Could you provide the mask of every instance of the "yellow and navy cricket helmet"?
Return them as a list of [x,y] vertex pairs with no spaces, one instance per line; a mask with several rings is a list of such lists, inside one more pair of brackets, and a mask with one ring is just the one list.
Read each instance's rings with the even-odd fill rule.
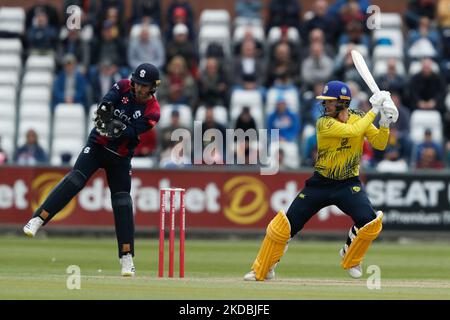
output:
[[325,85],[323,90],[322,95],[316,97],[316,99],[323,100],[346,100],[350,101],[351,99],[351,92],[348,86],[344,82],[338,81],[330,81]]
[[[350,107],[351,96],[351,92],[348,86],[344,83],[340,81],[330,81],[325,85],[323,90],[322,95],[315,97],[319,100],[322,100],[322,105],[324,108],[322,111],[323,116],[327,116],[336,117],[339,113],[341,111],[346,108]],[[326,100],[337,100],[336,108],[334,112],[330,112],[326,110],[325,103]]]

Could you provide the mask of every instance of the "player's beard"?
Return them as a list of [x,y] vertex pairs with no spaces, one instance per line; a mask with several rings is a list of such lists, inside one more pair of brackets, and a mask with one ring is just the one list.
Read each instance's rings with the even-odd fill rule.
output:
[[150,99],[151,97],[150,90],[141,90],[139,91],[135,90],[136,99],[138,103],[143,103]]

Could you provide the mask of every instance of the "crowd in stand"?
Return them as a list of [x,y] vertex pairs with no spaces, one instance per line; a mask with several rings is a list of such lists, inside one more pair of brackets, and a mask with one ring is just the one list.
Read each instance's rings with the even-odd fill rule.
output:
[[[164,13],[159,0],[133,0],[130,18],[125,18],[125,0],[65,0],[61,13],[47,1],[41,0],[26,13],[26,33],[23,38],[27,54],[54,54],[57,66],[53,89],[52,108],[61,103],[82,103],[88,115],[90,106],[97,103],[117,80],[128,77],[133,69],[142,62],[151,62],[161,70],[162,83],[158,91],[158,99],[163,109],[167,105],[187,105],[194,119],[201,106],[205,108],[202,127],[202,132],[209,128],[226,129],[280,129],[280,139],[298,146],[299,166],[310,167],[314,164],[316,145],[314,130],[315,121],[321,114],[320,106],[314,97],[320,93],[327,81],[337,79],[347,82],[352,90],[353,99],[350,107],[367,111],[370,107],[368,100],[370,92],[353,65],[350,52],[354,47],[363,51],[371,68],[376,67],[371,58],[375,47],[387,39],[374,39],[368,25],[370,0],[315,0],[311,11],[305,12],[300,0],[270,0],[266,7],[261,0],[235,0],[234,20],[242,19],[249,26],[262,24],[266,41],[262,41],[248,29],[240,41],[230,41],[230,55],[220,43],[211,43],[203,51],[199,42],[200,24],[189,1],[173,0]],[[400,113],[399,122],[392,128],[388,146],[384,152],[372,150],[369,144],[364,146],[363,166],[381,171],[405,171],[411,168],[429,168],[438,169],[450,166],[450,106],[446,105],[450,73],[450,0],[410,0],[402,22],[403,54],[401,59],[392,58],[385,60],[385,72],[374,72],[380,89],[390,91]],[[171,131],[181,127],[192,130],[192,124],[184,124],[178,108],[172,108],[168,124],[141,137],[141,144],[136,151],[137,157],[154,157],[161,167],[176,166],[170,159],[171,151],[177,143],[170,141]],[[438,110],[442,123],[442,140],[436,140],[431,129],[424,132],[420,144],[411,138],[410,118],[415,110]],[[255,119],[253,105],[245,105],[236,117],[222,123],[213,115],[222,107],[231,115],[235,90],[258,92],[265,110],[262,123]],[[44,163],[49,160],[38,145],[38,138],[32,130],[27,133],[26,145],[18,147],[12,160],[20,164]],[[78,5],[83,11],[81,29],[68,30],[65,23],[70,16],[66,9],[72,5]],[[282,169],[299,169],[283,162],[289,150],[281,149],[279,157]],[[248,157],[255,152],[250,144],[235,148]],[[276,41],[269,41],[269,33],[277,26],[280,33]],[[285,98],[291,92],[295,93],[298,105],[291,105],[295,100]],[[0,145],[0,163],[7,162]],[[299,36],[292,37],[291,29]],[[224,158],[226,154],[218,154],[218,158]]]

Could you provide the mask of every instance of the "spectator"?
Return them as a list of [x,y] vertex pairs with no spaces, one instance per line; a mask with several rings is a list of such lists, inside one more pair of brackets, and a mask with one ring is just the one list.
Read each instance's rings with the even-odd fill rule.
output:
[[159,99],[162,104],[184,104],[189,105],[193,110],[196,106],[198,93],[198,89],[195,81],[189,72],[184,58],[180,56],[174,56],[167,66],[167,74],[163,77],[159,92]]
[[[314,129],[314,131],[311,135],[307,136],[303,142],[303,147],[302,151],[303,155],[303,166],[312,167],[314,167],[316,159],[317,153],[317,138]],[[319,92],[322,93],[322,91]]]
[[327,82],[333,73],[333,68],[334,64],[332,59],[325,54],[323,44],[317,43],[313,43],[310,48],[310,54],[305,60],[302,65],[302,78],[306,85],[312,88],[316,82]]
[[299,72],[300,68],[297,62],[293,59],[291,54],[291,50],[288,44],[283,42],[278,44],[275,48],[274,53],[274,57],[269,63],[265,85],[267,87],[271,87],[274,83],[277,77],[279,77],[282,75],[289,78],[289,82],[296,85],[299,81]]
[[434,20],[436,11],[436,0],[409,0],[409,4],[404,16],[408,29],[416,29],[419,24],[420,17],[425,16],[429,18],[430,20]]
[[346,10],[345,6],[347,6],[349,2],[356,2],[359,6],[361,12],[367,12],[367,10],[370,4],[370,0],[354,0],[356,1],[350,0],[334,0],[334,3],[329,7],[328,14],[331,16],[338,16],[341,11],[342,13],[342,10]]
[[267,129],[279,129],[279,136],[281,141],[296,142],[300,131],[300,120],[298,115],[290,111],[285,100],[283,96],[278,96],[276,103],[276,108],[268,117],[267,125]]
[[424,147],[421,151],[419,155],[419,159],[416,166],[417,169],[440,169],[444,168],[444,164],[443,164],[442,160],[438,159],[438,156],[436,151],[437,150],[432,147]]
[[258,85],[256,78],[257,80],[257,78],[255,74],[246,74],[245,76],[244,74],[242,81],[242,85],[237,84],[232,87],[231,94],[232,95],[235,90],[253,91],[257,91],[260,95],[261,97],[261,101],[265,102],[266,96],[266,88],[263,86]]
[[387,70],[386,74],[384,74],[376,78],[376,82],[381,90],[385,90],[391,92],[398,92],[403,100],[406,96],[406,92],[405,87],[407,87],[406,80],[405,76],[400,74],[397,69],[397,60],[394,58],[389,58],[387,61]]
[[408,172],[408,166],[407,161],[403,158],[401,158],[399,148],[394,146],[387,146],[383,154],[383,159],[377,164],[376,169],[379,172]]
[[432,59],[426,58],[422,60],[422,71],[412,77],[409,84],[411,92],[411,99],[413,109],[434,110],[443,111],[443,105],[441,101],[445,92],[445,87],[442,79],[439,74],[435,73],[432,68]]
[[144,18],[149,18],[151,24],[161,25],[161,5],[160,0],[132,0],[132,11],[131,24],[138,24],[143,22]]
[[390,130],[390,135],[388,141],[387,146],[385,151],[378,150],[374,149],[374,162],[378,164],[383,160],[391,161],[387,163],[384,162],[380,167],[376,166],[377,170],[383,170],[390,162],[395,161],[397,165],[401,168],[408,167],[411,162],[413,144],[408,135],[399,132],[394,126]]
[[431,26],[431,22],[429,18],[425,16],[422,16],[419,21],[419,26],[417,30],[415,29],[409,31],[407,43],[407,50],[409,58],[414,59],[418,59],[426,57],[436,58],[440,58],[442,54],[441,41],[439,33],[435,28]]
[[185,127],[181,125],[180,120],[180,115],[178,110],[177,109],[173,109],[171,114],[171,118],[169,126],[162,128],[158,137],[159,142],[158,143],[161,148],[161,150],[164,150],[168,148],[172,145],[172,134],[175,130],[180,129],[184,129],[190,135],[190,129]]
[[[392,127],[390,128],[395,127],[398,132],[398,134],[402,136],[409,137],[410,133],[410,121],[411,113],[409,109],[403,105],[400,95],[396,92],[395,91],[391,91],[391,96],[392,100],[397,108],[399,113],[399,117],[397,122],[394,124],[390,126]],[[374,123],[378,123],[378,121],[374,119]]]
[[[223,140],[223,146],[222,150],[215,150],[216,152],[209,155],[214,157],[208,160],[214,160],[215,164],[222,164],[225,162],[226,152],[226,145],[225,141],[226,135],[226,131],[225,127],[221,124],[215,121],[214,116],[213,107],[207,107],[205,114],[205,119],[202,124],[202,128],[203,146],[205,148],[211,143],[215,142],[214,133],[220,134]],[[215,129],[215,131],[207,131],[210,129]]]
[[339,47],[345,44],[351,43],[355,45],[363,46],[367,49],[368,53],[370,49],[370,39],[368,35],[364,33],[363,25],[362,22],[354,20],[349,22],[346,26],[346,32],[341,35],[338,42]]
[[176,24],[181,23],[186,25],[189,31],[189,39],[195,42],[196,38],[194,27],[194,17],[193,10],[190,4],[187,0],[172,0],[172,1],[168,8],[166,16],[166,20],[168,23],[166,35],[166,41],[168,42],[172,41],[173,35],[173,29]]
[[103,25],[100,39],[95,39],[92,44],[91,49],[91,65],[97,65],[101,61],[105,59],[109,59],[114,64],[120,67],[126,66],[127,64],[126,48],[121,38],[119,37],[114,37],[113,30],[113,25],[111,21],[106,21]]
[[[430,148],[434,150],[434,157],[436,161],[442,161],[443,157],[443,151],[441,145],[434,141],[433,138],[431,129],[426,129],[424,132],[424,138],[423,142],[419,143],[417,147],[416,160],[417,164],[421,161],[422,157],[422,155],[425,149],[430,149]],[[426,154],[427,152],[429,157],[429,152],[425,151]],[[428,156],[426,160],[429,160]]]
[[2,138],[0,135],[0,165],[6,164],[8,160],[8,157],[6,151],[4,150],[3,149],[1,145],[2,143]]
[[53,108],[60,103],[81,103],[86,109],[87,103],[86,99],[87,97],[86,87],[87,83],[86,79],[77,69],[77,62],[75,57],[71,54],[67,54],[63,60],[64,67],[55,80],[53,88]]
[[148,27],[148,25],[144,23],[141,30],[139,37],[131,39],[128,49],[128,65],[131,69],[135,70],[139,65],[145,62],[149,62],[156,66],[158,69],[162,69],[165,63],[165,49],[161,41],[158,37],[151,36]]
[[364,88],[367,86],[364,81],[359,74],[357,70],[354,66],[353,60],[351,55],[351,51],[355,48],[353,44],[349,44],[344,54],[341,54],[336,57],[336,61],[334,67],[334,72],[339,79],[343,79],[342,81],[348,82],[352,81],[358,84],[360,88]]
[[86,74],[89,64],[90,59],[90,55],[88,43],[81,38],[81,31],[77,29],[72,29],[67,31],[67,35],[59,42],[58,55],[57,59],[60,67],[64,66],[63,65],[63,58],[66,54],[70,54],[74,55],[79,63],[78,67],[81,73]]
[[37,9],[35,15],[35,23],[28,29],[27,34],[28,47],[31,53],[35,52],[39,54],[51,54],[55,52],[57,47],[57,42],[58,38],[57,29],[53,26],[49,24],[47,13],[41,9]]
[[235,3],[235,13],[236,17],[242,17],[250,19],[256,19],[261,20],[261,10],[263,9],[263,5],[261,1],[262,0],[236,0]]
[[18,148],[14,156],[14,160],[17,164],[22,165],[31,165],[31,166],[47,162],[47,156],[45,152],[38,142],[38,137],[36,131],[30,128],[26,133],[26,141],[24,145]]
[[[239,57],[235,58],[234,62],[233,73],[233,81],[234,83],[242,85],[244,75],[251,74],[255,74],[257,75],[264,74],[264,70],[265,64],[258,58],[256,44],[254,40],[248,39],[250,40],[244,40],[241,46],[241,49]],[[263,81],[263,77],[259,77],[257,80],[258,85],[262,85]]]
[[25,22],[26,30],[30,30],[32,27],[37,25],[39,17],[38,17],[41,12],[44,12],[47,18],[49,26],[53,27],[56,30],[58,30],[60,25],[57,8],[47,0],[36,0],[32,2],[35,3],[26,13],[26,20]]
[[363,9],[358,1],[344,1],[346,2],[340,9],[339,15],[340,21],[340,26],[344,29],[342,30],[347,30],[348,25],[355,22],[355,21],[364,24],[366,19],[366,13],[367,11]]
[[115,83],[122,79],[122,75],[118,72],[118,67],[111,62],[113,61],[106,59],[101,61],[98,69],[99,71],[95,73],[91,79],[91,83],[92,99],[91,99],[94,103],[98,104],[101,100],[112,87]]
[[247,139],[243,140],[245,141],[239,141],[236,143],[235,154],[236,160],[236,164],[241,165],[257,165],[258,163],[258,149],[257,144],[253,143]]
[[205,66],[204,70],[201,74],[200,79],[198,83],[200,104],[219,105],[228,107],[228,80],[223,69],[219,64],[219,61],[215,58],[206,58]]
[[[99,29],[101,30],[103,23],[109,20],[113,24],[115,29],[113,32],[119,33],[119,29],[124,25],[125,5],[124,0],[100,0],[99,9],[97,20],[99,23]],[[114,8],[114,12],[110,11],[110,8]]]
[[186,25],[180,23],[176,25],[173,29],[173,40],[168,43],[166,47],[166,61],[170,61],[174,57],[178,55],[184,58],[191,73],[194,78],[197,78],[197,72],[198,58],[195,46],[193,42],[189,40],[189,31]]
[[134,155],[136,157],[149,157],[153,155],[157,149],[157,135],[156,130],[149,130],[139,136],[140,141],[135,150]]
[[304,108],[302,108],[302,112],[303,126],[307,124],[311,125],[315,127],[317,119],[322,115],[322,106],[321,101],[314,97],[318,96],[322,94],[325,83],[319,82],[313,85],[313,90],[306,93],[303,98],[304,102]]
[[294,27],[300,32],[301,10],[302,12],[301,3],[297,0],[271,0],[269,4],[268,12],[267,33],[273,26],[287,26]]
[[[246,27],[244,31],[243,37],[239,41],[235,41],[233,44],[233,50],[232,48],[233,55],[237,56],[241,54],[243,49],[242,48],[243,44],[249,42],[253,42],[255,46],[255,57],[259,58],[263,58],[264,56],[264,50],[263,43],[259,40],[255,38],[253,29],[250,27]],[[280,43],[282,41],[283,37],[280,39]]]
[[119,38],[123,39],[126,35],[126,32],[123,21],[124,21],[123,11],[119,11],[121,6],[117,5],[113,5],[106,8],[106,10],[105,15],[103,19],[104,22],[109,22],[111,25],[111,31],[113,39]]
[[235,129],[241,129],[245,132],[250,129],[258,130],[257,129],[257,128],[255,120],[251,114],[250,111],[250,107],[248,106],[244,106],[241,112],[236,120]]
[[319,43],[323,45],[324,46],[326,55],[330,57],[334,57],[335,55],[335,51],[333,46],[325,41],[325,34],[321,29],[317,28],[316,29],[312,29],[309,33],[308,38],[309,42],[309,46],[304,46],[300,51],[300,59],[301,61],[305,60],[308,56],[310,52],[310,47],[315,43]]
[[315,0],[313,4],[313,8],[309,18],[305,21],[304,26],[304,33],[303,38],[306,40],[311,31],[315,29],[320,29],[326,37],[326,43],[335,45],[334,44],[336,38],[336,31],[337,27],[336,20],[331,16],[327,14],[328,6],[327,0]]

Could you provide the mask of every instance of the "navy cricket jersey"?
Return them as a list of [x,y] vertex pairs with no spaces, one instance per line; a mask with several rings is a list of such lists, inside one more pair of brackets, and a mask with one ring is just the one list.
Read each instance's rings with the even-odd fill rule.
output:
[[123,157],[132,157],[135,149],[139,142],[139,135],[153,128],[159,120],[160,116],[160,107],[157,100],[154,96],[144,104],[138,104],[131,92],[131,81],[127,79],[123,79],[113,85],[109,92],[104,96],[103,101],[108,101],[112,102],[114,109],[113,118],[117,119],[123,122],[127,127],[119,138],[110,138],[102,136],[97,132],[95,128],[92,129],[88,138],[88,143],[95,143],[103,146],[110,151],[115,153]]

